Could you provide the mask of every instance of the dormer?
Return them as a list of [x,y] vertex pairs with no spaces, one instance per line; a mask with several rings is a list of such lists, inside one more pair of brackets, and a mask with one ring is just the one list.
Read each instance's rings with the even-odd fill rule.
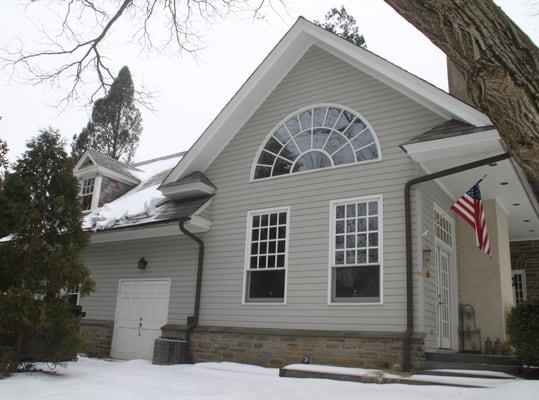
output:
[[139,171],[135,168],[125,163],[119,161],[93,150],[87,150],[79,160],[73,169],[74,176],[78,178],[80,183],[80,193],[81,203],[83,211],[88,212],[96,209],[100,207],[104,204],[112,201],[119,197],[140,183],[140,180],[135,176]]

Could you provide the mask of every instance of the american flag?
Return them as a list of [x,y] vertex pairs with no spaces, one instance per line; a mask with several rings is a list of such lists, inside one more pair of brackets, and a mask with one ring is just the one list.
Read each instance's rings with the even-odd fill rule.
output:
[[457,214],[473,228],[475,232],[476,246],[486,254],[490,256],[491,252],[489,239],[484,211],[484,207],[481,198],[481,194],[479,185],[480,181],[473,186],[452,205],[451,209]]

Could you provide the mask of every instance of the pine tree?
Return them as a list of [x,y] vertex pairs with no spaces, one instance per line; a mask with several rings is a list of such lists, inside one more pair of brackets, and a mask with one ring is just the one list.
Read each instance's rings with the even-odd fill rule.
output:
[[325,14],[325,22],[314,21],[315,23],[328,31],[337,35],[347,40],[360,47],[366,48],[366,43],[364,37],[360,34],[357,26],[356,25],[357,22],[354,17],[348,14],[344,6],[342,5],[340,9],[332,8]]
[[141,115],[134,103],[134,87],[129,68],[124,66],[112,84],[106,96],[95,101],[90,121],[80,134],[73,137],[72,148],[72,156],[76,161],[85,150],[91,148],[118,160],[129,162],[132,158],[137,148],[142,130],[142,120]]
[[3,191],[7,200],[8,230],[13,236],[10,242],[0,244],[0,347],[8,345],[13,349],[15,366],[25,359],[59,362],[74,358],[79,344],[79,318],[73,312],[72,306],[66,301],[68,292],[80,291],[81,295],[88,294],[93,288],[93,283],[83,262],[83,251],[89,242],[87,233],[82,230],[78,182],[72,173],[72,163],[63,148],[64,144],[56,130],[48,128],[27,143],[27,150],[14,166],[13,172],[6,174]]

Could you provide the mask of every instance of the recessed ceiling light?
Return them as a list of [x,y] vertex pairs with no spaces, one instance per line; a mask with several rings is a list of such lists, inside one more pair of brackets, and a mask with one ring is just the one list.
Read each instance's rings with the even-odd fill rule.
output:
[[519,203],[513,203],[513,206],[518,206],[521,204]]
[[527,223],[531,221],[528,219],[525,219],[522,221]]
[[500,182],[500,185],[504,186],[509,184],[507,183],[509,182],[507,182],[503,181],[505,182]]
[[492,167],[497,166],[497,163],[491,163],[488,165]]

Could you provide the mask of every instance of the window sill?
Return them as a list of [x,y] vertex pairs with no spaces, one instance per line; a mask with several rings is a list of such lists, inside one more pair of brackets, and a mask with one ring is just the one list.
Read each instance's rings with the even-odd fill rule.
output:
[[328,304],[330,306],[343,306],[341,305],[348,306],[378,306],[383,305],[383,301],[381,300],[378,302],[339,302],[329,301]]

